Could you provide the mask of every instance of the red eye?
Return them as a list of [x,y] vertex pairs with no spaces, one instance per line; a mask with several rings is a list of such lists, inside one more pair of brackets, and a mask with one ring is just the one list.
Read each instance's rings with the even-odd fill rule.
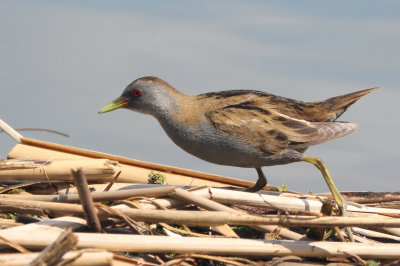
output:
[[141,90],[137,89],[136,88],[133,92],[133,96],[136,97],[137,97],[141,96],[141,92],[142,94]]

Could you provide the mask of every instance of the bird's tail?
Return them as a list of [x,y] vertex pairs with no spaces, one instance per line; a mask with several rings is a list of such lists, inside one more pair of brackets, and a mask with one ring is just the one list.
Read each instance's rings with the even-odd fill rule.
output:
[[367,89],[348,94],[331,98],[324,101],[320,102],[320,104],[330,115],[329,119],[330,121],[334,121],[342,115],[347,109],[350,106],[359,99],[370,92],[378,88],[379,87],[373,87],[375,88]]

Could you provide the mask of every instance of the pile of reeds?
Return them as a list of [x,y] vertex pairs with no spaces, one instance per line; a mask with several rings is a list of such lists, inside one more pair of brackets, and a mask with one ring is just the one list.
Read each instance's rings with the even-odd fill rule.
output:
[[[0,206],[2,214],[0,235],[2,252],[0,258],[0,265],[41,265],[69,261],[70,265],[115,265],[136,264],[155,265],[166,264],[201,265],[212,261],[218,265],[235,265],[265,263],[304,262],[308,261],[317,262],[367,263],[367,261],[394,262],[400,258],[400,222],[398,209],[374,207],[355,204],[348,204],[348,217],[334,216],[331,200],[323,197],[284,192],[251,193],[220,188],[203,187],[184,189],[176,186],[123,184],[111,182],[103,185],[88,185],[84,170],[70,170],[74,182],[58,181],[40,181],[18,182],[4,181]],[[29,162],[12,160],[0,162],[9,172],[14,165],[16,171],[32,169]],[[376,198],[375,202],[400,200],[397,195]],[[375,201],[370,197],[352,197],[358,201]],[[353,243],[345,228],[351,228]]]
[[335,207],[329,195],[310,195],[277,189],[255,193],[243,192],[241,186],[252,185],[246,181],[235,180],[177,168],[136,161],[125,158],[29,139],[22,138],[5,160],[0,161],[0,209],[2,216],[0,220],[0,265],[206,265],[247,265],[251,264],[284,265],[309,262],[315,265],[333,262],[353,264],[400,264],[400,198],[399,194],[359,193],[344,193],[347,200],[347,217],[337,216]]

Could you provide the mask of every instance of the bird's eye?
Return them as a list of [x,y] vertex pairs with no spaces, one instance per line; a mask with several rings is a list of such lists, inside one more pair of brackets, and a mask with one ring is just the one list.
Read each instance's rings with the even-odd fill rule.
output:
[[138,97],[141,96],[142,92],[140,91],[142,90],[136,89],[134,90],[133,91],[133,95],[134,97]]

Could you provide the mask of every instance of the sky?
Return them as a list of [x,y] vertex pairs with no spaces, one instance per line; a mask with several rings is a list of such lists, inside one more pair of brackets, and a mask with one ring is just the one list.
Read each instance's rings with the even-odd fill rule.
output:
[[[398,135],[400,124],[398,117],[400,92],[400,2],[388,0],[324,1],[143,1],[122,0],[110,1],[12,1],[2,0],[0,6],[0,118],[13,127],[31,127],[52,129],[70,134],[69,138],[41,132],[20,132],[23,136],[147,161],[253,181],[257,179],[256,170],[216,165],[205,162],[183,151],[168,138],[154,118],[126,110],[119,110],[101,115],[96,112],[105,104],[119,96],[127,84],[139,77],[152,75],[160,77],[184,93],[193,94],[232,89],[254,89],[304,101],[316,101],[376,86],[381,87],[356,103],[339,119],[357,123],[360,127],[356,132],[342,139],[311,147],[306,155],[320,157],[326,164],[340,191],[400,191],[400,181],[397,165],[400,156]],[[286,182],[289,189],[304,192],[324,192],[328,190],[319,171],[307,162],[264,168],[269,184],[279,186]],[[0,132],[0,159],[4,159],[16,142],[6,134]]]

